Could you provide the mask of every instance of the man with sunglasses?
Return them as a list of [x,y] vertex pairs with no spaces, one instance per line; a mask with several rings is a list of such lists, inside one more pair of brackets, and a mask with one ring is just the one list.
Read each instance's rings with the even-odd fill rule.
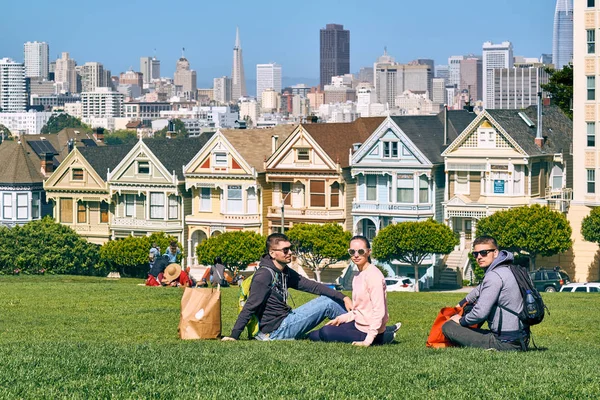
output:
[[[472,254],[478,264],[485,272],[483,279],[479,285],[474,289],[459,303],[461,307],[468,303],[474,305],[471,311],[462,317],[455,315],[442,326],[442,331],[449,340],[460,346],[473,347],[506,351],[527,351],[530,333],[528,326],[523,325],[518,316],[504,310],[512,310],[517,314],[521,312],[524,306],[522,295],[514,275],[508,267],[513,261],[513,255],[505,250],[499,250],[496,240],[489,236],[480,236],[474,240]],[[489,330],[475,328],[471,326],[480,326],[487,320]]]
[[[249,297],[238,317],[230,336],[221,340],[237,340],[253,315],[257,316],[259,323],[259,332],[255,337],[259,340],[279,340],[302,339],[307,333],[318,325],[326,318],[332,320],[353,308],[351,299],[343,294],[324,285],[300,276],[297,272],[288,267],[293,253],[289,239],[283,233],[273,233],[267,238],[266,245],[267,254],[263,256],[252,280]],[[319,297],[293,310],[287,303],[288,295],[288,287],[318,295]]]

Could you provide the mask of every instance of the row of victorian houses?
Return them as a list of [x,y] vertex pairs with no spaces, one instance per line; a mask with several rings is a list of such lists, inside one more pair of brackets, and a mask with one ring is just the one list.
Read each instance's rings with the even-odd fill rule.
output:
[[[195,246],[207,238],[229,231],[250,230],[264,234],[280,231],[298,223],[338,223],[351,232],[373,238],[381,228],[393,223],[431,218],[448,224],[460,238],[460,246],[441,263],[435,258],[427,261],[420,274],[429,283],[439,279],[441,265],[456,269],[466,266],[469,245],[478,220],[498,210],[535,203],[546,204],[566,212],[572,187],[572,123],[557,107],[545,106],[541,119],[536,106],[521,110],[485,110],[477,114],[466,111],[447,111],[431,116],[394,116],[356,119],[353,123],[287,125],[269,129],[225,130],[204,134],[197,138],[164,140],[153,139],[141,140],[134,145],[109,146],[77,140],[68,147],[68,153],[54,155],[55,168],[50,175],[43,169],[48,157],[41,154],[41,169],[27,156],[21,164],[0,162],[0,174],[3,183],[0,199],[4,224],[19,223],[42,216],[43,204],[50,208],[56,221],[69,226],[91,242],[100,243],[132,235],[138,236],[160,231],[176,236],[184,244],[188,264],[196,264]],[[10,151],[28,153],[25,142],[0,145],[0,158]],[[26,170],[41,175],[39,181],[31,182],[19,177]],[[395,273],[411,275],[412,268],[392,264]],[[28,196],[28,214],[22,214],[19,207],[25,204],[24,193]]]

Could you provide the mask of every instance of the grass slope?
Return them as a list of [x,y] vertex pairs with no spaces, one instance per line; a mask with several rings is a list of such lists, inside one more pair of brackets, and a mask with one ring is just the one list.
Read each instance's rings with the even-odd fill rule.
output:
[[[115,281],[98,278],[63,276],[1,276],[0,281],[0,398],[177,398],[254,399],[258,398],[315,399],[483,398],[490,399],[599,398],[600,380],[597,369],[600,356],[600,338],[597,317],[600,310],[600,296],[593,294],[544,294],[551,312],[542,325],[534,328],[536,343],[545,350],[526,353],[500,353],[469,349],[431,350],[424,346],[430,325],[441,307],[455,304],[463,295],[459,293],[392,293],[388,297],[391,322],[403,321],[396,344],[362,349],[342,344],[309,343],[304,341],[264,343],[244,340],[230,343],[215,341],[180,341],[177,336],[181,290],[174,288],[149,288],[136,285],[142,280],[126,279]],[[237,314],[237,288],[223,289],[222,309],[224,334],[229,334]],[[293,292],[296,306],[309,300],[312,296]]]

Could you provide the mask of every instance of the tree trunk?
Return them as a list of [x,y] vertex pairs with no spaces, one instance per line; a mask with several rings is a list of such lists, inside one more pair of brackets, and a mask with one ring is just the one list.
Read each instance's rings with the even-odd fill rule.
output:
[[413,264],[415,277],[415,292],[419,292],[419,274],[418,267],[419,269],[419,264]]
[[321,269],[317,268],[314,271],[317,282],[321,282]]

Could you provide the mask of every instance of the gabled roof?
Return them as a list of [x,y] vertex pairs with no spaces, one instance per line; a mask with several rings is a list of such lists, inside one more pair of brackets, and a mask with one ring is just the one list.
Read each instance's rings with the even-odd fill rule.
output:
[[41,173],[41,163],[34,163],[28,152],[25,144],[21,142],[6,140],[0,146],[0,183],[9,185],[22,184],[42,183],[45,179]]
[[183,170],[183,166],[188,164],[214,134],[214,132],[204,132],[199,137],[176,139],[150,139],[144,140],[144,143],[160,161],[169,173],[175,172],[179,180],[184,180]]
[[333,162],[339,163],[342,168],[349,166],[349,152],[354,143],[364,143],[369,137],[385,119],[385,117],[359,118],[351,123],[335,123],[303,124],[302,126],[329,156]]
[[272,136],[277,135],[278,146],[286,140],[298,125],[279,125],[275,127],[263,129],[221,129],[220,131],[230,143],[235,148],[248,164],[254,168],[259,173],[265,171],[264,161],[272,155]]
[[120,145],[96,147],[78,148],[78,150],[82,155],[94,169],[99,176],[106,181],[107,179],[107,174],[109,169],[112,171],[132,149],[134,145],[128,144],[126,145]]
[[[394,122],[406,135],[433,164],[445,162],[441,154],[448,145],[444,145],[444,111],[437,115],[417,116],[395,116],[391,117]],[[447,144],[452,143],[469,124],[476,118],[476,114],[461,110],[448,110],[448,131]]]

